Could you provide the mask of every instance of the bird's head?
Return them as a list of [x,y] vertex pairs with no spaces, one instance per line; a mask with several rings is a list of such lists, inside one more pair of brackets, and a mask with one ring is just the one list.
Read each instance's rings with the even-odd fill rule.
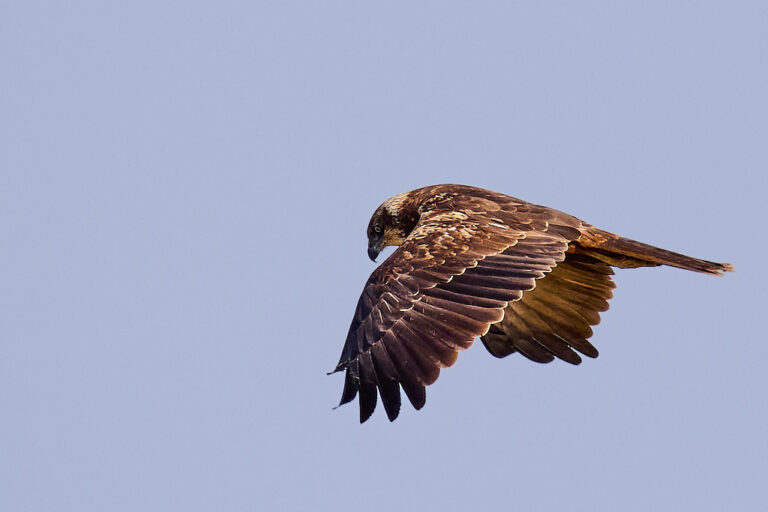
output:
[[367,228],[368,244],[368,255],[373,262],[384,247],[401,245],[416,225],[419,218],[418,206],[414,200],[412,191],[394,196],[383,203],[374,213]]

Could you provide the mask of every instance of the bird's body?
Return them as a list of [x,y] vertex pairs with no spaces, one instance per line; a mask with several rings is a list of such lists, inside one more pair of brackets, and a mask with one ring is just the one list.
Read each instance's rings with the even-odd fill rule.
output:
[[715,275],[732,269],[731,265],[693,258],[614,235],[564,213],[484,189],[459,185],[434,185],[391,197],[376,210],[368,226],[369,256],[374,260],[384,246],[401,246],[372,273],[361,295],[336,372],[346,370],[342,404],[360,395],[360,422],[369,418],[375,407],[379,394],[390,421],[399,415],[401,386],[416,410],[425,405],[425,387],[437,379],[440,369],[455,363],[459,350],[468,348],[478,336],[492,355],[502,358],[516,351],[530,359],[545,364],[556,357],[577,365],[581,360],[578,353],[595,358],[598,351],[587,341],[613,293],[612,266],[623,268],[666,265]]

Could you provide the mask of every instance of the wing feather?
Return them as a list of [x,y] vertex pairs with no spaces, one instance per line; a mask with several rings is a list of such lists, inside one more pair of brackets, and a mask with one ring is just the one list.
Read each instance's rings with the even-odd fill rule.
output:
[[399,384],[402,380],[387,352],[385,343],[375,343],[371,348],[372,359],[375,372],[378,390],[387,415],[390,420],[394,420],[398,416],[401,405],[401,400]]
[[530,342],[535,342],[551,354],[572,364],[578,364],[582,360],[575,351],[592,358],[598,357],[598,350],[587,340],[593,335],[592,327],[600,322],[599,313],[608,310],[608,301],[612,296],[612,290],[615,286],[611,279],[613,272],[608,264],[584,255],[569,253],[564,261],[560,263],[542,279],[538,281],[535,289],[526,293],[520,301],[510,303],[505,311],[505,317],[495,328],[495,335],[484,342],[489,351],[498,357],[503,357],[517,350],[527,357],[536,360],[541,356],[530,351]]
[[367,420],[371,415],[375,409],[377,401],[376,378],[371,355],[371,351],[367,350],[360,353],[357,358],[359,375],[359,388],[360,420],[361,423]]

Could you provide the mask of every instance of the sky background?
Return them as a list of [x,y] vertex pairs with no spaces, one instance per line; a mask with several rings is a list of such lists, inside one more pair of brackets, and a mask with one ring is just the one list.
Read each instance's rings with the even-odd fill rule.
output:
[[[150,2],[0,1],[0,507],[1,511],[522,510],[646,511],[651,510],[768,510],[768,340],[766,336],[766,206],[768,158],[768,2],[750,2],[386,2],[292,1]],[[359,293],[374,266],[366,256],[365,228],[373,210],[392,194],[444,181],[481,186],[562,210],[622,235],[703,258],[734,263],[737,272],[720,278],[666,268],[617,271],[615,298],[592,339],[602,355],[575,368],[561,361],[541,366],[516,355],[496,360],[478,342],[427,391],[427,405],[417,413],[408,404],[393,424],[379,407],[368,424],[358,425],[356,402],[333,411],[342,389],[343,375],[325,376],[336,364]]]

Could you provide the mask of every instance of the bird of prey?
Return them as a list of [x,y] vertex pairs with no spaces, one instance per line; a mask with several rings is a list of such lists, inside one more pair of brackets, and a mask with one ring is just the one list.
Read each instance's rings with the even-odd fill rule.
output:
[[375,210],[367,229],[369,257],[374,261],[384,246],[399,246],[370,276],[359,299],[338,365],[333,372],[346,371],[340,406],[351,401],[359,394],[360,423],[366,421],[374,411],[379,395],[390,422],[399,416],[402,388],[415,410],[425,406],[425,386],[435,383],[441,368],[453,366],[460,350],[469,348],[477,336],[492,355],[501,358],[517,352],[534,361],[547,364],[556,358],[579,365],[582,355],[593,358],[599,353],[588,340],[613,294],[612,267],[629,268],[665,265],[716,275],[733,270],[732,265],[703,260],[661,249],[604,231],[570,215],[481,188],[446,184],[421,188],[391,197]]

